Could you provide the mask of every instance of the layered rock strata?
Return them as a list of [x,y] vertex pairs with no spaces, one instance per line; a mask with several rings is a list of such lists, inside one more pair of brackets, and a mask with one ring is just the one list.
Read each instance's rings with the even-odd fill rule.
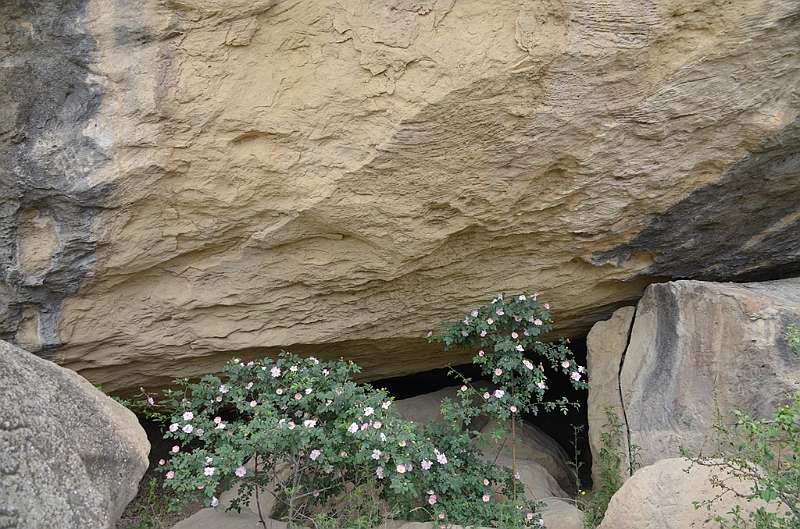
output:
[[798,74],[798,5],[781,0],[662,0],[645,4],[634,1],[363,1],[75,0],[32,3],[14,0],[1,5],[0,178],[0,335],[122,393],[216,370],[230,356],[262,356],[286,349],[327,358],[345,356],[364,366],[363,378],[396,376],[469,360],[457,352],[445,355],[421,338],[442,319],[453,319],[503,291],[539,290],[554,306],[560,335],[575,336],[639,296],[653,279],[703,277],[727,280],[791,274],[798,269]]

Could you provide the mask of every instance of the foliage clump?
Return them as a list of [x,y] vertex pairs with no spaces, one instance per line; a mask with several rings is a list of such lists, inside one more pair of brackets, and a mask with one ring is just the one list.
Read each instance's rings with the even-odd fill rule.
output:
[[[526,293],[516,296],[500,295],[489,304],[473,311],[462,320],[455,322],[444,322],[445,334],[436,336],[429,332],[429,340],[443,342],[446,349],[457,348],[480,347],[472,362],[480,367],[482,375],[489,378],[498,387],[493,391],[464,386],[462,391],[480,394],[483,401],[476,411],[497,418],[506,425],[510,422],[512,470],[516,476],[516,425],[522,412],[537,414],[540,408],[550,411],[558,407],[565,414],[570,406],[577,407],[577,403],[571,403],[565,398],[547,402],[545,395],[547,388],[547,369],[567,376],[575,389],[587,389],[588,385],[583,379],[586,369],[577,364],[565,340],[555,343],[547,343],[540,340],[541,336],[551,331],[553,327],[549,303],[539,304],[536,294],[530,295]],[[517,498],[516,484],[512,483],[512,498]],[[501,438],[505,430],[494,432],[495,439]],[[535,364],[531,357],[539,361]]]
[[[251,497],[269,493],[277,502],[276,511],[260,515],[285,519],[292,525],[320,526],[331,522],[344,527],[356,524],[364,509],[353,509],[352,500],[377,489],[388,512],[373,512],[365,527],[390,514],[460,523],[472,520],[486,524],[499,517],[502,507],[493,499],[492,486],[502,487],[512,479],[507,469],[482,461],[468,434],[456,426],[464,419],[467,402],[447,403],[443,410],[447,421],[422,430],[399,415],[386,392],[353,382],[349,376],[359,369],[352,363],[321,361],[282,353],[276,362],[268,359],[244,363],[235,358],[224,367],[223,378],[207,375],[199,384],[184,384],[185,389],[172,392],[169,407],[183,412],[173,416],[166,435],[177,440],[167,469],[167,484],[185,498],[202,497],[209,506],[217,506],[219,493],[238,484],[238,492],[230,507],[236,510],[249,504]],[[534,506],[521,506],[524,514],[535,512]]]
[[[474,360],[497,386],[492,392],[474,387],[467,378],[454,399],[444,399],[441,409],[443,421],[422,425],[401,418],[387,392],[354,382],[351,376],[360,369],[348,361],[328,362],[282,352],[278,358],[247,361],[232,359],[223,369],[222,377],[207,375],[197,383],[179,380],[180,389],[167,391],[160,402],[149,396],[142,402],[151,415],[167,422],[166,437],[176,439],[170,460],[162,462],[167,485],[184,499],[199,499],[210,506],[217,507],[221,493],[234,487],[237,491],[228,508],[240,509],[255,498],[262,524],[268,515],[286,520],[291,527],[371,527],[389,517],[401,517],[440,524],[509,527],[544,526],[535,504],[526,500],[517,473],[486,460],[476,442],[482,435],[469,427],[476,416],[485,413],[514,425],[521,412],[568,406],[568,401],[547,402],[544,397],[547,386],[545,363],[555,372],[566,374],[576,388],[585,388],[584,368],[576,364],[565,342],[547,345],[538,338],[552,328],[548,303],[541,307],[534,296],[522,295],[505,299],[501,296],[456,324],[445,324],[446,333],[437,338],[447,346],[481,346]],[[275,512],[261,513],[258,498],[267,493],[276,503]]]
[[[585,368],[577,364],[566,340],[555,343],[541,342],[541,336],[553,330],[549,303],[538,304],[537,294],[529,295],[523,294],[518,296],[498,296],[488,305],[474,310],[462,320],[450,323],[444,322],[445,334],[436,336],[429,332],[429,341],[435,340],[444,343],[447,350],[453,347],[469,347],[480,348],[472,362],[480,366],[482,375],[490,377],[491,381],[500,387],[502,394],[499,398],[491,394],[486,399],[485,411],[504,421],[523,412],[537,413],[542,406],[547,411],[558,408],[565,412],[570,405],[578,406],[564,398],[554,401],[546,401],[545,396],[547,388],[547,369],[566,375],[576,389],[587,389],[588,385],[583,379],[586,372]],[[535,363],[531,358],[540,360]]]
[[[602,427],[600,438],[600,447],[595,465],[597,482],[593,483],[593,490],[590,498],[585,498],[579,486],[579,507],[583,513],[584,526],[588,528],[595,528],[603,521],[611,499],[622,486],[627,478],[639,467],[638,454],[640,447],[634,444],[625,447],[623,432],[624,424],[611,406],[606,406],[604,410],[606,417],[606,422]],[[577,470],[579,466],[575,463],[572,467]]]
[[[548,303],[540,307],[535,296],[521,295],[504,300],[502,295],[456,324],[445,324],[446,334],[436,337],[448,347],[481,346],[474,360],[496,385],[492,392],[474,387],[467,378],[453,399],[444,399],[440,410],[444,420],[422,425],[401,418],[387,392],[354,382],[351,376],[360,369],[349,361],[328,362],[283,352],[275,359],[244,361],[234,358],[223,369],[221,376],[207,375],[196,383],[178,380],[179,389],[165,391],[161,401],[147,395],[140,403],[151,417],[165,422],[165,438],[176,439],[169,461],[161,461],[166,486],[178,492],[180,499],[173,503],[173,508],[188,500],[198,500],[217,508],[222,491],[236,489],[228,508],[239,510],[255,499],[263,525],[267,515],[286,520],[290,526],[329,527],[371,527],[391,516],[447,524],[507,527],[545,526],[535,503],[524,500],[524,489],[516,472],[488,461],[478,443],[483,436],[470,428],[473,418],[484,413],[513,425],[521,413],[568,406],[568,401],[548,402],[543,399],[548,386],[544,362],[554,371],[566,374],[576,388],[585,388],[585,369],[575,363],[565,341],[553,346],[538,339],[552,328]],[[275,502],[274,512],[261,513],[259,498],[267,493]]]

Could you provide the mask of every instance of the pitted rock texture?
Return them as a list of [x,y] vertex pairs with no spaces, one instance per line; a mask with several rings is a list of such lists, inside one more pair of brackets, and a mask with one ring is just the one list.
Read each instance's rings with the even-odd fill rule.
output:
[[[428,346],[422,337],[443,319],[453,319],[501,292],[539,291],[554,305],[558,334],[575,337],[620,306],[635,301],[654,279],[715,275],[723,279],[794,272],[797,268],[798,139],[798,6],[783,0],[661,0],[657,2],[405,0],[300,2],[271,0],[98,0],[70,4],[68,16],[60,16],[54,1],[37,10],[18,0],[3,4],[12,22],[4,26],[4,62],[24,70],[29,79],[1,92],[17,125],[3,133],[2,174],[16,198],[2,202],[3,273],[0,333],[120,393],[214,370],[229,356],[255,357],[285,349],[326,358],[348,357],[364,367],[363,378],[396,376],[469,360],[469,355]],[[47,60],[71,70],[46,84]],[[60,99],[25,88],[38,84],[64,89]],[[45,51],[44,38],[74,43]],[[73,142],[51,144],[37,138],[72,138]],[[66,157],[54,146],[69,145],[76,156]],[[24,234],[41,234],[34,245]]]
[[139,483],[147,468],[150,446],[144,431],[133,413],[104,394],[79,375],[0,340],[0,399],[3,403],[0,421],[0,527],[18,529],[113,529],[127,504],[136,496]]
[[106,162],[106,156],[84,131],[103,100],[100,86],[88,79],[95,41],[86,28],[83,14],[86,0],[32,2],[12,0],[0,3],[0,162],[0,339],[11,340],[44,357],[52,358],[53,349],[62,343],[57,329],[59,312],[63,298],[77,290],[81,280],[93,266],[97,234],[92,230],[92,223],[109,183],[95,178],[96,170]]

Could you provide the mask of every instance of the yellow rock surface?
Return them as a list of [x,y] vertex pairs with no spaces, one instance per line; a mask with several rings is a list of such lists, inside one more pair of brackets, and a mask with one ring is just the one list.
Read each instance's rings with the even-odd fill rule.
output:
[[558,335],[577,336],[621,305],[637,299],[652,280],[645,272],[661,255],[643,250],[602,264],[593,257],[628,242],[650,222],[702,186],[715,183],[766,139],[778,136],[797,119],[796,76],[798,30],[783,27],[793,7],[775,0],[574,1],[350,0],[313,2],[188,0],[170,2],[90,0],[85,25],[96,42],[92,78],[105,94],[99,112],[84,130],[110,161],[91,173],[91,182],[111,184],[111,192],[91,228],[97,239],[96,259],[77,292],[65,297],[58,316],[56,360],[116,393],[216,370],[226,358],[271,355],[282,349],[329,358],[348,357],[364,367],[363,378],[395,376],[467,361],[470,355],[426,345],[425,333],[504,292],[537,291],[554,306]]

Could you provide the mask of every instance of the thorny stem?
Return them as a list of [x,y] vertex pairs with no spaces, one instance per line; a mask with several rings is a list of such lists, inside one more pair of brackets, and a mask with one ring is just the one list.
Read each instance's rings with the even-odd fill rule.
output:
[[496,464],[499,457],[503,450],[505,444],[508,439],[508,435],[507,437],[506,435],[501,444],[497,450],[494,460],[491,463]]
[[255,493],[257,509],[260,523],[266,529],[266,523],[263,516],[261,509],[259,497],[258,466],[258,455],[257,451],[254,455],[254,460],[255,468],[254,472],[255,476]]
[[289,527],[293,527],[296,514],[295,513],[295,502],[299,499],[297,493],[302,473],[302,469],[300,467],[300,456],[296,456],[294,459],[294,473],[292,483],[292,487],[289,500]]
[[[517,501],[517,485],[516,452],[516,440],[515,415],[512,411],[511,420],[511,442],[512,456],[513,492],[513,500]],[[511,390],[512,398],[515,394],[513,385],[514,381],[514,375],[512,369],[511,374]]]
[[515,418],[513,413],[511,418],[512,422],[512,462],[513,484],[513,500],[516,501],[517,497],[517,483],[516,454],[516,444],[515,439],[516,435],[515,430]]

